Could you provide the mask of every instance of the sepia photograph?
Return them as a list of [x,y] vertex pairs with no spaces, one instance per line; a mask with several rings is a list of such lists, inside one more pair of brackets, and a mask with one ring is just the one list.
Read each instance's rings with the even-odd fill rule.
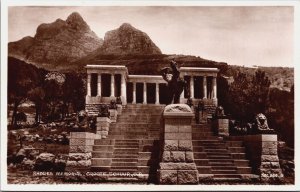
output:
[[299,1],[292,2],[231,4],[194,2],[149,1],[121,3],[116,1],[104,2],[97,1],[88,3],[64,1],[65,5],[55,2],[37,3],[16,1],[2,5],[1,18],[1,171],[1,185],[7,189],[21,190],[30,189],[57,190],[67,184],[78,190],[141,190],[150,189],[155,190],[180,189],[199,190],[254,189],[295,189],[297,183],[296,170],[295,111],[294,75],[297,58],[296,36]]

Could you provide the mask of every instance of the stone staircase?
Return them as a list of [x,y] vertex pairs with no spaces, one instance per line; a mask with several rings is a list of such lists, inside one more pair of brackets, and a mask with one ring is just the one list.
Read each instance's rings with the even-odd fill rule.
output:
[[118,116],[117,122],[110,124],[109,133],[107,138],[99,140],[95,140],[95,143],[92,154],[92,166],[90,170],[110,173],[106,181],[133,182],[139,182],[156,183],[156,171],[158,167],[159,145],[160,128],[161,126],[160,122],[162,113],[164,106],[162,105],[130,105],[130,104],[123,108],[122,115]]
[[209,181],[218,181],[222,182],[235,181],[239,182],[256,176],[252,174],[252,170],[250,166],[249,167],[249,162],[246,158],[245,149],[242,141],[226,141],[221,137],[216,136],[215,137],[210,124],[192,124],[192,139],[195,162],[199,173],[199,180],[200,184]]
[[[110,182],[133,183],[157,183],[157,170],[159,165],[160,143],[160,134],[162,114],[165,105],[133,105],[129,104],[122,110],[122,115],[118,115],[116,124],[111,122],[108,136],[104,139],[95,140],[92,155],[92,164],[91,171],[110,173],[104,180]],[[233,141],[225,140],[221,137],[215,136],[210,123],[198,124],[193,120],[192,127],[192,139],[195,162],[199,173],[200,179],[199,183],[204,185],[208,181],[213,181],[218,183],[229,182],[240,182],[256,176],[252,172],[249,162],[246,158],[245,149],[241,141]]]

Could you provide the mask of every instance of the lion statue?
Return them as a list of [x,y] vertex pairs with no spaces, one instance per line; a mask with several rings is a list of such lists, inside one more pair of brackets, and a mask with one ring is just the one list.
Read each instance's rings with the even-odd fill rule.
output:
[[265,115],[261,113],[260,113],[256,115],[255,120],[254,127],[256,132],[261,133],[267,133],[275,131],[269,127],[268,124],[267,119]]

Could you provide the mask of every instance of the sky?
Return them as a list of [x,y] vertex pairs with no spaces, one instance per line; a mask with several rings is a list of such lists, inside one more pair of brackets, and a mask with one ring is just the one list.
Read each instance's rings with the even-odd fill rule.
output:
[[161,50],[165,54],[179,54],[199,56],[203,58],[220,62],[225,62],[231,65],[251,66],[255,65],[262,66],[282,66],[293,67],[294,17],[294,12],[293,7],[283,6],[259,6],[253,7],[247,6],[243,7],[233,6],[190,6],[106,6],[95,6],[71,7],[67,6],[39,7],[20,6],[16,7],[9,7],[8,20],[8,42],[16,41],[26,36],[34,36],[37,28],[42,23],[50,23],[59,18],[64,20],[74,11],[80,13],[83,18],[94,32],[102,39],[106,32],[117,28],[123,23],[129,23],[136,28],[147,33],[152,40]]

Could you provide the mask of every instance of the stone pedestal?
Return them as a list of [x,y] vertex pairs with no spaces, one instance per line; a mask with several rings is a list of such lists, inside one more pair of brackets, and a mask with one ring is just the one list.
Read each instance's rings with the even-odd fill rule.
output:
[[223,117],[216,117],[213,121],[214,128],[216,132],[219,136],[229,136],[229,119],[225,116]]
[[122,113],[122,105],[121,104],[117,104],[117,111],[118,115],[121,115]]
[[206,110],[200,110],[198,114],[197,114],[199,119],[199,123],[207,123],[207,114]]
[[117,113],[118,115],[117,109],[109,109],[110,114],[110,118],[111,122],[116,122],[117,120]]
[[193,114],[189,106],[184,104],[173,104],[165,107],[163,115],[164,119],[164,127],[162,131],[163,146],[161,158],[160,167],[158,171],[158,179],[160,184],[198,184],[198,171],[195,164],[193,155],[192,138],[192,132],[191,123],[193,116]]
[[96,129],[96,134],[101,136],[101,138],[106,138],[108,134],[109,130],[109,128],[111,121],[108,117],[97,117],[96,123],[97,131]]
[[70,144],[69,153],[82,153],[91,152],[94,144],[94,140],[96,137],[97,136],[93,133],[85,132],[71,132],[70,135]]
[[258,135],[249,135],[244,137],[245,144],[249,155],[251,164],[256,174],[260,175],[261,179],[265,181],[277,179],[283,177],[282,171],[280,167],[277,148],[277,135],[275,134],[260,134]]
[[66,174],[64,177],[65,180],[83,180],[84,178],[84,173],[81,173],[89,170],[91,165],[91,160],[92,156],[91,153],[93,149],[94,141],[94,140],[99,138],[94,133],[84,132],[71,132],[70,135],[70,142],[69,155],[68,159],[66,163],[66,167],[65,171],[68,172],[79,172],[80,174],[81,175],[74,176]]

